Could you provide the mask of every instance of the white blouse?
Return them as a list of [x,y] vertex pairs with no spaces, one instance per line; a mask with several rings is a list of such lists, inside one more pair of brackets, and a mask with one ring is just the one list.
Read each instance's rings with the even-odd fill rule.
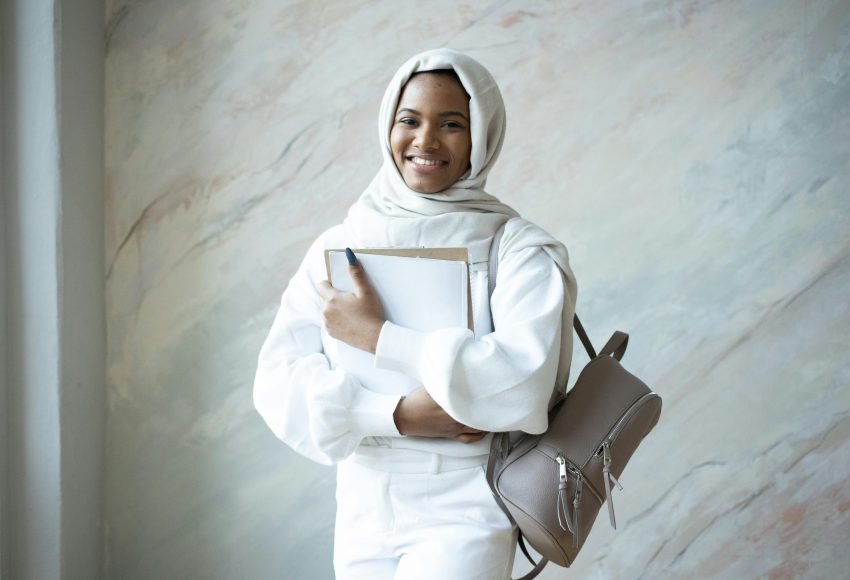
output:
[[[498,282],[488,310],[488,263],[470,264],[474,332],[460,327],[421,333],[386,321],[379,336],[375,359],[375,367],[400,372],[416,378],[443,409],[458,422],[485,431],[522,431],[539,434],[547,428],[547,407],[554,387],[559,358],[562,312],[566,295],[561,271],[544,250],[534,247],[512,252],[500,247]],[[424,451],[454,457],[480,456],[488,453],[490,436],[469,445],[450,439],[400,436],[392,416],[403,393],[389,395],[368,391],[354,377],[335,367],[333,340],[322,328],[322,303],[316,285],[326,278],[324,249],[347,247],[351,238],[342,224],[325,232],[313,244],[285,291],[269,334],[260,351],[253,392],[255,406],[274,434],[297,452],[321,464],[333,464],[368,446],[370,454]],[[497,329],[491,332],[490,309]]]

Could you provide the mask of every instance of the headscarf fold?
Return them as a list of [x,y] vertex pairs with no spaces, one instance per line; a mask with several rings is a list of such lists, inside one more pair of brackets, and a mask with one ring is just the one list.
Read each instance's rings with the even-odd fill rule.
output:
[[[516,211],[485,191],[486,179],[500,153],[504,141],[506,119],[503,99],[494,78],[480,63],[467,55],[448,49],[435,49],[418,54],[405,62],[392,78],[382,100],[379,116],[378,129],[383,161],[381,168],[351,209],[345,221],[355,247],[468,247],[471,262],[482,262],[488,259],[490,242],[495,232],[510,219],[520,217]],[[416,192],[407,186],[394,162],[389,140],[401,92],[414,73],[448,69],[456,73],[470,98],[469,104],[471,140],[470,167],[453,186],[441,192],[430,194]],[[502,241],[502,254],[534,246],[541,247],[556,263],[564,275],[566,299],[561,337],[565,352],[571,353],[573,316],[576,290],[575,280],[570,268],[566,248],[543,230],[523,220],[521,227],[509,229]],[[567,379],[563,367],[559,369],[559,384]],[[570,369],[567,355],[566,359],[566,373]]]

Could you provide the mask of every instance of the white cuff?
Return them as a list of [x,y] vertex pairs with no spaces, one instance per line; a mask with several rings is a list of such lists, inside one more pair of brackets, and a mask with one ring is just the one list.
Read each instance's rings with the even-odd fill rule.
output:
[[361,388],[355,397],[349,410],[352,430],[364,436],[401,436],[395,424],[393,415],[402,396],[376,393],[365,388]]
[[375,368],[394,371],[422,380],[418,368],[420,359],[424,352],[426,333],[402,327],[386,321],[383,326],[376,346],[375,361]]

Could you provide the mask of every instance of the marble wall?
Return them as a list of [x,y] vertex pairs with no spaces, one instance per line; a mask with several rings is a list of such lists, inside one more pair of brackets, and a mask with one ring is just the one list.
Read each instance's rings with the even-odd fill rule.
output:
[[665,397],[665,414],[622,478],[616,533],[600,520],[572,572],[550,568],[543,578],[816,578],[841,576],[850,563],[850,320],[850,3],[844,0],[546,2],[437,0],[426,4],[388,1],[331,2],[262,0],[111,0],[107,3],[106,140],[106,281],[108,332],[108,399],[105,516],[105,577],[119,579],[331,578],[333,471],[302,459],[276,440],[252,408],[251,387],[256,356],[272,320],[281,293],[312,238],[340,220],[379,166],[375,123],[382,90],[397,66],[417,51],[443,45],[468,52],[486,64],[500,82],[508,108],[508,138],[488,188],[567,243],[580,287],[578,309],[597,343],[619,328],[633,336],[624,363]]

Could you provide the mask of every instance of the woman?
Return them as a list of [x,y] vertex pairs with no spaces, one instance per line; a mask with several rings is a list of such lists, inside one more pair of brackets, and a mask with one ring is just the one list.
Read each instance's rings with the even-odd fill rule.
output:
[[[474,59],[446,48],[418,54],[398,69],[385,94],[378,119],[384,164],[343,222],[318,237],[284,293],[280,308],[260,355],[254,390],[255,406],[274,433],[297,452],[322,464],[338,464],[334,565],[338,579],[509,579],[515,546],[515,531],[494,500],[484,477],[491,432],[508,431],[543,432],[547,425],[547,407],[554,385],[566,384],[576,290],[565,247],[482,189],[504,141],[505,113],[500,91],[489,72]],[[349,267],[358,290],[351,294],[337,291],[325,280],[324,249],[346,247],[465,247],[469,250],[474,332],[462,327],[419,333],[384,320],[381,306],[359,264]],[[375,367],[401,372],[419,380],[419,389],[388,395],[369,391],[333,363],[337,339],[375,354]],[[503,226],[498,285],[489,299],[487,261],[494,233]]]

